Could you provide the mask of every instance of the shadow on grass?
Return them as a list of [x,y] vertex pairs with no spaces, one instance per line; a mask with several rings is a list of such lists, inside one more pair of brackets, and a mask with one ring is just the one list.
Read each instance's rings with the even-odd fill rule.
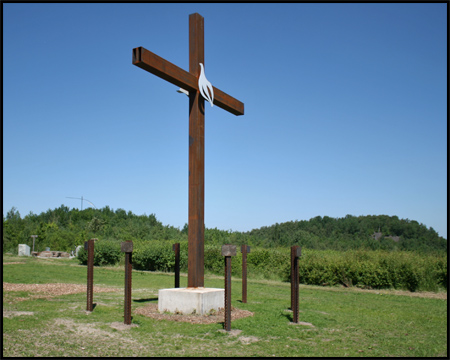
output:
[[290,321],[291,322],[293,322],[293,315],[291,311],[291,313],[281,312],[280,315],[284,317]]
[[85,311],[89,312],[93,312],[97,305],[98,304],[94,303],[92,305],[92,311],[89,311],[87,306],[86,305]]
[[144,299],[136,299],[132,301],[135,302],[142,303],[145,302],[149,302],[156,301],[159,299],[157,298],[148,298]]

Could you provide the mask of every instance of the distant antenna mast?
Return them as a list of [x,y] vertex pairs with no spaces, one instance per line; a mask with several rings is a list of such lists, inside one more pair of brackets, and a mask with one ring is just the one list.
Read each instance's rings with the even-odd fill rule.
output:
[[36,235],[31,235],[31,236],[33,239],[33,251],[34,253],[35,243],[35,238],[39,237]]
[[83,197],[82,195],[81,198],[71,197],[67,197],[65,198],[77,199],[81,199],[81,210],[83,210],[83,200],[88,202],[96,209],[97,209],[95,205],[90,201],[84,198]]

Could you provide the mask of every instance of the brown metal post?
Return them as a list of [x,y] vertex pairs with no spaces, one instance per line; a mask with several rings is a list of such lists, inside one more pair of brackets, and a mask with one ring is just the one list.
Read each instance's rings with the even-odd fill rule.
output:
[[124,304],[124,324],[131,325],[131,303],[132,281],[132,253],[125,253],[125,296],[124,294],[125,299]]
[[231,331],[231,256],[236,256],[236,246],[232,245],[222,245],[222,255],[225,256],[225,292],[224,303],[225,307],[224,312],[225,312],[224,319],[224,329],[227,331]]
[[[199,91],[191,91],[189,94],[189,203],[188,226],[188,287],[204,287],[204,147],[205,125],[204,100]],[[198,78],[200,71],[200,63],[205,64],[204,59],[204,18],[196,13],[189,15],[189,72]]]
[[290,258],[291,264],[290,268],[291,286],[291,294],[290,309],[293,310],[294,292],[294,271],[293,273],[294,265],[294,251],[293,247],[291,247]]
[[300,246],[291,246],[291,257],[292,261],[291,274],[291,308],[293,312],[293,322],[298,324],[299,318],[298,320],[299,314],[299,274],[298,259],[301,255],[301,250]]
[[226,331],[230,331],[231,329],[231,256],[225,256],[225,308],[224,327]]
[[245,245],[241,245],[242,259],[242,301],[243,303],[247,303],[247,255],[250,251],[250,246]]
[[124,302],[124,324],[131,325],[131,304],[132,282],[132,261],[133,241],[125,241],[127,242],[122,242],[121,247],[121,251],[125,253],[125,281]]
[[94,241],[98,239],[90,239],[84,243],[85,251],[86,249],[88,253],[87,270],[87,306],[86,310],[92,312],[93,310],[93,275],[94,253]]
[[180,286],[180,243],[177,243],[173,244],[173,250],[175,253],[175,288],[179,288]]

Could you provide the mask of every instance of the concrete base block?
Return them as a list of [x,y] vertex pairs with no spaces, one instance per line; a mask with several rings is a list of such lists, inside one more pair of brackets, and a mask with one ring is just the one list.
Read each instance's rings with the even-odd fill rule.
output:
[[179,312],[185,314],[191,314],[194,312],[202,315],[207,314],[212,310],[218,311],[220,308],[224,308],[224,289],[212,288],[174,288],[170,289],[163,289],[159,290],[158,299],[158,309],[160,313],[167,311],[173,313]]

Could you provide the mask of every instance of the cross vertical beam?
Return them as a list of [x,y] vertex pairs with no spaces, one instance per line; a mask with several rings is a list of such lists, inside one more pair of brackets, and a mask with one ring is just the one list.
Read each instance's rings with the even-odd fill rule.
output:
[[[204,100],[199,91],[191,91],[189,94],[189,200],[188,223],[188,287],[204,287],[204,139],[205,133]],[[189,16],[189,72],[198,78],[200,70],[199,63],[204,63],[204,18],[196,13]]]

